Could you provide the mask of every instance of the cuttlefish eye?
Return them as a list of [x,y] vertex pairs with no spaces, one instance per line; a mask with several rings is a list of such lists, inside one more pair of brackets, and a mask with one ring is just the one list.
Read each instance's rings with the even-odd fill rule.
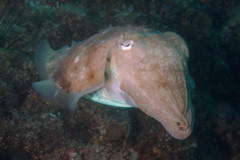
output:
[[121,42],[120,44],[120,48],[123,50],[130,50],[132,47],[134,43],[132,40],[128,40],[128,41]]

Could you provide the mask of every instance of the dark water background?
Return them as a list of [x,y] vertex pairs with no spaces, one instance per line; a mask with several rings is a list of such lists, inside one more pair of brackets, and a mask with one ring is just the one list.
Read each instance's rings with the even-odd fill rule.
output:
[[[0,159],[15,159],[19,160],[32,159],[100,159],[109,159],[113,160],[132,159],[146,160],[169,159],[240,160],[240,73],[240,1],[236,0],[127,0],[120,1],[114,0],[27,0],[23,1],[11,0],[0,0]],[[56,108],[45,100],[38,97],[31,87],[31,83],[39,79],[33,62],[33,58],[37,44],[44,38],[48,39],[54,50],[66,45],[70,45],[72,40],[81,41],[96,33],[100,30],[112,26],[125,26],[128,25],[141,26],[162,31],[175,31],[185,39],[190,51],[189,69],[196,83],[196,89],[191,97],[196,111],[196,121],[193,134],[187,140],[181,141],[176,140],[169,136],[159,123],[136,109],[128,109],[112,108],[83,99],[79,100],[79,108],[76,113],[72,114]]]

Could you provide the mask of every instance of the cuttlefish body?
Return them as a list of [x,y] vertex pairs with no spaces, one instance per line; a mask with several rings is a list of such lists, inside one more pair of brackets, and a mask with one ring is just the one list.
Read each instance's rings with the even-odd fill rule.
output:
[[189,74],[187,62],[189,55],[187,47],[183,39],[175,33],[171,32],[160,33],[160,32],[138,27],[113,27],[97,34],[78,44],[55,51],[51,48],[46,40],[39,44],[35,56],[36,67],[42,81],[32,83],[33,87],[38,94],[59,106],[67,108],[72,111],[75,110],[79,98],[84,96],[97,102],[113,106],[126,107],[137,107],[150,116],[161,122],[168,132],[174,137],[178,139],[184,139],[188,137],[192,131],[194,115],[190,94],[192,80]]

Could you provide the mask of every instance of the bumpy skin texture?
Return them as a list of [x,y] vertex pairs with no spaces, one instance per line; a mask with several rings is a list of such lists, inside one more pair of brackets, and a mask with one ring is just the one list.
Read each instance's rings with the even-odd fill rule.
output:
[[48,67],[50,76],[59,87],[68,92],[82,92],[100,84],[104,82],[104,72],[109,72],[108,66],[110,62],[110,68],[115,77],[119,80],[121,90],[130,97],[141,110],[150,116],[161,122],[170,134],[177,139],[184,139],[191,135],[193,123],[193,110],[190,95],[190,77],[187,64],[189,53],[186,45],[183,39],[175,33],[171,32],[162,33],[142,28],[130,27],[115,27],[99,33],[71,49],[69,53],[58,57],[49,62]]

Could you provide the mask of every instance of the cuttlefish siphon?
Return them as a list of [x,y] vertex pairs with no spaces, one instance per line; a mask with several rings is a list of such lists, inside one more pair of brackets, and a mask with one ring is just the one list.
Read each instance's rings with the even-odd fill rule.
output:
[[78,99],[83,96],[97,102],[112,106],[125,107],[137,107],[145,113],[160,122],[172,136],[178,139],[185,139],[191,134],[194,121],[194,112],[191,101],[190,92],[193,83],[188,68],[188,63],[189,53],[185,41],[180,36],[173,32],[169,32],[161,33],[161,32],[139,27],[112,27],[98,33],[78,44],[74,44],[70,47],[64,47],[56,51],[51,48],[47,40],[44,40],[38,45],[35,56],[35,62],[37,71],[42,81],[32,83],[34,90],[41,96],[47,99],[54,104],[73,111],[76,109]]

